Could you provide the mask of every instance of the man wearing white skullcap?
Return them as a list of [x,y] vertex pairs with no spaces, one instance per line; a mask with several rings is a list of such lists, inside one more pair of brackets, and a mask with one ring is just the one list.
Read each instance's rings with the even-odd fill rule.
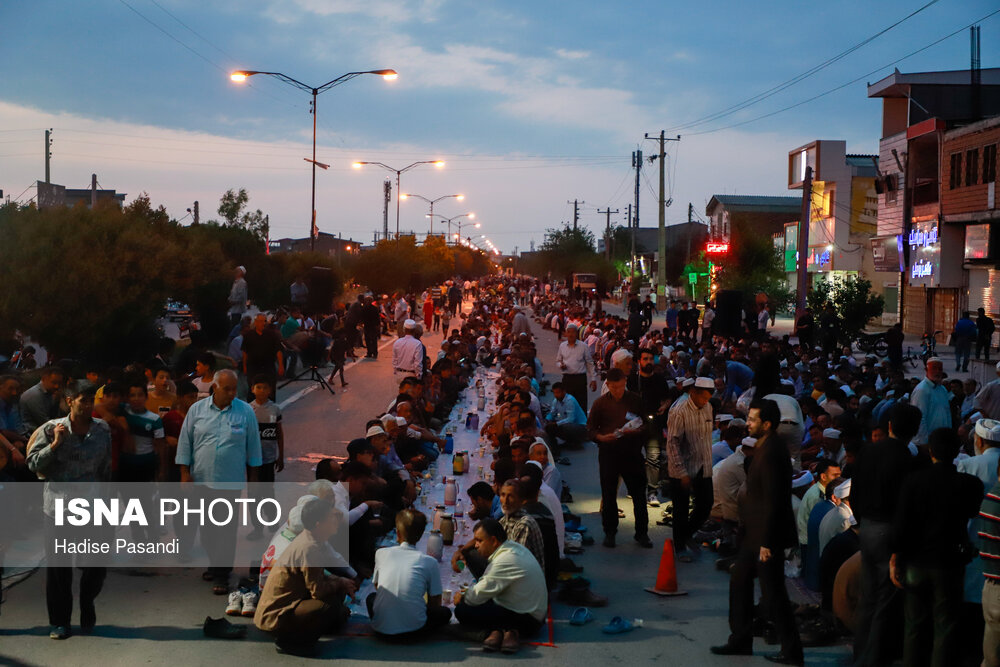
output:
[[976,396],[974,406],[978,410],[987,418],[996,420],[1000,420],[1000,361],[996,365],[996,370],[998,378],[986,384]]
[[837,463],[840,467],[844,466],[846,459],[846,453],[841,438],[842,435],[840,430],[833,428],[828,428],[823,430],[823,448],[819,456],[827,458]]
[[397,376],[413,376],[419,379],[423,377],[424,371],[424,360],[426,353],[424,346],[414,335],[417,328],[416,321],[407,318],[403,323],[404,335],[396,340],[393,345],[392,364],[394,372]]
[[998,464],[1000,464],[1000,421],[984,418],[977,420],[974,431],[974,443],[976,455],[957,462],[957,470],[974,475],[982,481],[986,489],[991,488],[998,481]]
[[819,528],[819,551],[821,559],[823,551],[832,538],[850,528],[853,515],[850,503],[851,479],[846,479],[832,489],[828,489],[828,495],[836,507],[824,516]]

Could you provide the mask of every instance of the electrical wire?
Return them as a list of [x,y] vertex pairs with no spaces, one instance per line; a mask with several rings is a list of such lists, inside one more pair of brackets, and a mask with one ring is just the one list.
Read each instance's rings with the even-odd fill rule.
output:
[[671,132],[681,129],[691,128],[732,114],[749,107],[782,91],[810,77],[820,71],[839,61],[937,3],[940,0],[931,0],[924,5],[887,27],[804,72],[760,93],[719,111],[696,120],[687,122],[670,129]]
[[688,136],[694,136],[713,133],[746,125],[793,109],[826,96],[867,78],[927,50],[956,35],[965,31],[970,27],[988,20],[1000,12],[1000,8],[936,40],[889,63],[864,74],[845,83],[796,103],[777,110],[743,121],[725,126],[697,132],[689,133]]

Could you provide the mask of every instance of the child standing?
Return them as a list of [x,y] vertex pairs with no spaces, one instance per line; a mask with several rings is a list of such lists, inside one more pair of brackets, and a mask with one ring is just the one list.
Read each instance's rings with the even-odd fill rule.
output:
[[[269,398],[273,390],[272,381],[268,376],[262,375],[253,378],[251,389],[254,399],[250,404],[257,419],[261,443],[262,465],[258,472],[258,483],[271,485],[266,493],[273,496],[273,484],[275,480],[275,473],[283,470],[284,441],[281,421],[282,417],[280,407]],[[247,537],[253,541],[262,537],[262,526],[258,524],[252,530]]]

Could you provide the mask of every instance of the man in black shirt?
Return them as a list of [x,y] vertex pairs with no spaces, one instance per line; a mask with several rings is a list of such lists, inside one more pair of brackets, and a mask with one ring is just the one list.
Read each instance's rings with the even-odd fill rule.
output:
[[[959,649],[962,611],[964,570],[974,548],[969,543],[967,529],[968,520],[977,516],[984,493],[983,481],[972,475],[958,472],[953,462],[960,449],[961,441],[957,433],[948,427],[931,431],[928,440],[933,465],[912,475],[902,487],[894,522],[894,536],[889,575],[897,587],[904,590],[904,614],[905,622],[903,664],[908,665],[928,664],[932,667],[946,667],[953,664]],[[932,637],[933,645],[929,662],[926,656]]]
[[803,352],[807,350],[811,352],[813,345],[815,327],[813,315],[811,308],[806,308],[796,321],[795,332],[799,339]]
[[661,481],[661,471],[664,452],[662,443],[663,431],[666,421],[666,410],[664,403],[668,396],[668,388],[663,375],[654,372],[654,354],[651,349],[645,348],[639,352],[638,393],[642,402],[643,416],[646,421],[644,436],[646,457],[647,501],[650,506],[658,507],[660,503],[657,494]]
[[606,383],[609,391],[597,399],[592,406],[588,418],[588,427],[592,438],[598,445],[600,482],[602,499],[601,515],[605,536],[603,545],[613,549],[618,526],[617,491],[620,477],[624,481],[632,500],[635,517],[635,540],[643,548],[653,548],[648,536],[648,516],[645,493],[644,459],[642,455],[643,412],[641,399],[638,395],[626,390],[626,377],[620,368],[613,368],[607,373]]
[[909,453],[908,444],[917,431],[921,420],[920,409],[905,403],[896,403],[889,414],[887,429],[890,438],[876,443],[865,443],[857,453],[852,480],[851,503],[854,514],[858,521],[861,553],[861,586],[854,646],[856,665],[876,667],[890,661],[886,646],[892,633],[894,601],[897,595],[889,576],[892,528],[901,487],[917,466],[917,459]]
[[280,338],[278,334],[273,328],[268,326],[267,317],[264,313],[257,313],[254,322],[254,327],[245,333],[242,345],[242,368],[244,375],[248,378],[253,378],[259,375],[265,375],[270,379],[272,387],[275,386],[277,378],[283,376],[284,371],[283,356]]
[[995,324],[992,318],[987,315],[984,308],[979,308],[976,324],[978,330],[976,344],[976,359],[978,359],[982,350],[985,354],[985,360],[990,362],[990,348],[993,334],[995,330]]
[[367,299],[361,310],[361,320],[363,324],[366,349],[366,358],[377,358],[378,354],[378,349],[380,322],[380,309],[376,303],[376,299],[373,297]]

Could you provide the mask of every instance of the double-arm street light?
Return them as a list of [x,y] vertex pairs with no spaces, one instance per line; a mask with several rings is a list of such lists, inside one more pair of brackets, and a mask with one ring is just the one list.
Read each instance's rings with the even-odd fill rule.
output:
[[396,191],[397,195],[396,218],[396,239],[398,244],[399,237],[400,189],[400,178],[401,174],[411,169],[423,164],[432,164],[438,168],[443,168],[445,164],[442,160],[425,160],[415,162],[400,169],[394,168],[381,162],[367,161],[356,161],[351,165],[355,169],[359,169],[366,165],[372,165],[381,167],[396,174]]
[[376,70],[353,72],[349,72],[318,87],[313,87],[279,72],[274,72],[243,70],[234,71],[230,77],[233,82],[240,83],[245,82],[248,77],[260,74],[274,77],[301,90],[311,93],[312,97],[313,132],[312,149],[312,159],[303,158],[312,165],[311,221],[310,226],[310,249],[315,250],[315,240],[317,235],[315,198],[316,190],[316,166],[326,169],[330,166],[316,161],[316,113],[317,95],[354,78],[365,74],[369,74],[382,76],[386,80],[394,80],[399,77],[394,69],[381,69]]
[[430,229],[429,233],[433,236],[433,230],[434,208],[435,203],[439,202],[445,199],[454,198],[460,201],[464,200],[464,194],[455,194],[445,195],[434,199],[430,199],[418,194],[404,193],[399,195],[402,199],[413,198],[418,198],[428,203],[430,207]]
[[[448,223],[448,237],[452,238],[451,228],[452,222],[455,221],[459,228],[459,236],[460,238],[461,227],[464,223],[460,219],[467,217],[470,221],[476,218],[475,212],[471,212],[449,217],[439,214],[433,214],[438,218]],[[482,225],[476,222],[474,227],[478,228]],[[428,217],[432,217],[429,214]]]

